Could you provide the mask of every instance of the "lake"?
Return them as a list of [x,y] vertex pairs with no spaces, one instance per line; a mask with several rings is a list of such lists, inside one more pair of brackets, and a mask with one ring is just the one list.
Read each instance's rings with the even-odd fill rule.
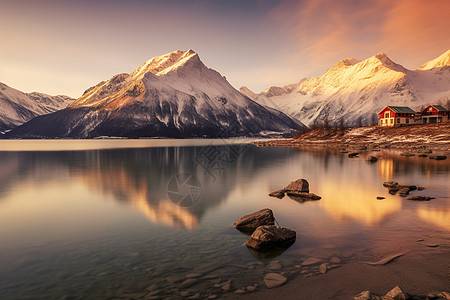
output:
[[[328,263],[330,268],[337,268],[349,261],[372,261],[403,249],[426,252],[433,248],[425,245],[434,241],[449,244],[450,238],[450,162],[414,157],[402,157],[393,151],[373,152],[380,160],[370,164],[363,158],[350,159],[345,154],[274,147],[258,147],[248,144],[248,140],[56,140],[40,141],[0,141],[0,268],[0,299],[176,299],[197,294],[201,298],[220,296],[250,286],[265,290],[262,280],[266,272],[282,272],[289,279],[299,276],[319,276],[318,264],[301,266],[305,259],[312,257]],[[297,234],[296,242],[287,249],[261,253],[247,248],[244,244],[249,236],[234,229],[232,223],[244,215],[263,208],[271,208],[279,225],[295,230]],[[323,197],[318,201],[297,201],[288,197],[277,199],[267,195],[300,178],[308,179],[310,191]],[[390,195],[382,183],[390,180],[422,186],[426,189],[410,193],[437,197],[427,202],[409,201],[397,195]],[[376,196],[386,197],[377,201]]]

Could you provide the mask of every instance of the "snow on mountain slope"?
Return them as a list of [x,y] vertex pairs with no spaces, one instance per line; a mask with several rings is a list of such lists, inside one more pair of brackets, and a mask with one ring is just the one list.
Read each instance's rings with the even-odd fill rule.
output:
[[259,135],[269,132],[276,132],[280,134],[291,134],[300,125],[282,113],[263,107],[240,93],[230,85],[226,79],[217,72],[206,67],[194,51],[188,51],[177,51],[153,58],[131,73],[119,74],[90,88],[78,99],[66,109],[34,120],[12,131],[11,136],[32,137],[62,137],[89,138],[100,136],[153,137],[217,137]]
[[0,83],[0,130],[7,130],[17,126],[37,116],[50,113],[67,107],[75,99],[65,96],[51,96],[44,94],[35,92],[31,93],[25,93],[10,87],[3,83]]
[[441,67],[450,66],[450,50],[449,50],[437,58],[428,62],[424,64],[417,69],[421,70],[428,70]]
[[295,89],[288,93],[269,97],[263,92],[251,98],[259,103],[279,110],[307,125],[311,125],[326,119],[333,124],[337,124],[342,120],[346,125],[369,124],[376,122],[376,115],[385,105],[409,106],[414,109],[419,109],[423,106],[429,104],[446,103],[450,98],[450,69],[445,54],[425,65],[423,70],[409,70],[389,59],[386,54],[382,53],[361,61],[354,59],[345,59],[339,62],[320,76],[304,81]]

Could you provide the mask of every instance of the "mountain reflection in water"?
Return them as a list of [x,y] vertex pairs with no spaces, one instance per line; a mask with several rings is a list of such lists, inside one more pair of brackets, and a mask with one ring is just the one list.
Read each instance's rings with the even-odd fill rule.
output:
[[[363,157],[350,160],[347,156],[320,151],[301,151],[290,148],[260,148],[249,145],[214,145],[206,146],[137,148],[67,151],[0,151],[0,299],[19,298],[30,299],[37,295],[42,299],[61,298],[70,290],[74,299],[107,299],[131,291],[141,291],[151,284],[157,284],[169,299],[179,295],[179,280],[193,272],[220,272],[221,277],[251,284],[256,280],[252,270],[238,267],[250,265],[264,270],[267,260],[277,257],[286,266],[294,266],[293,261],[313,256],[325,259],[335,255],[343,260],[365,258],[415,246],[418,239],[438,236],[441,244],[450,241],[450,188],[450,161],[436,161],[418,158],[404,158],[388,151],[375,153],[381,159],[375,164],[368,164]],[[267,207],[272,209],[278,223],[297,232],[296,242],[288,248],[265,253],[247,249],[244,244],[248,236],[235,230],[231,224],[243,215]],[[267,194],[284,187],[291,181],[300,178],[308,179],[311,192],[321,196],[322,200],[298,202],[287,197],[279,200]],[[390,195],[382,183],[387,180],[395,180],[402,184],[423,185],[426,190],[413,192],[437,198],[428,202],[409,201],[397,195]],[[208,289],[206,281],[198,286]],[[385,200],[377,200],[376,196],[384,196]],[[128,141],[117,142],[127,146]]]

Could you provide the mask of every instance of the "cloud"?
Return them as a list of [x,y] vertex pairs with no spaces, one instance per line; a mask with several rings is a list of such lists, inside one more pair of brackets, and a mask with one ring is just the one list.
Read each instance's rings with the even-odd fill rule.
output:
[[398,58],[400,63],[404,63],[408,66],[416,67],[424,62],[432,59],[449,49],[450,37],[448,30],[450,23],[448,16],[450,9],[450,0],[377,0],[369,1],[347,0],[338,1],[330,0],[304,0],[302,1],[285,1],[269,13],[269,20],[281,24],[283,31],[288,32],[296,42],[296,51],[298,56],[311,62],[311,66],[329,66],[341,59],[347,57],[365,58],[380,52],[386,52],[394,58]]

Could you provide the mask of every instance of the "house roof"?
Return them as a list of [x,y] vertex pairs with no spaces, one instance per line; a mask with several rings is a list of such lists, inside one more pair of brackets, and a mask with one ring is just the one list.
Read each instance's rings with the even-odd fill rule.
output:
[[447,109],[440,105],[431,105],[439,111],[449,111]]
[[410,108],[409,107],[397,106],[386,106],[383,110],[378,113],[381,113],[386,107],[392,110],[393,112],[398,113],[410,113],[415,114],[416,112]]

